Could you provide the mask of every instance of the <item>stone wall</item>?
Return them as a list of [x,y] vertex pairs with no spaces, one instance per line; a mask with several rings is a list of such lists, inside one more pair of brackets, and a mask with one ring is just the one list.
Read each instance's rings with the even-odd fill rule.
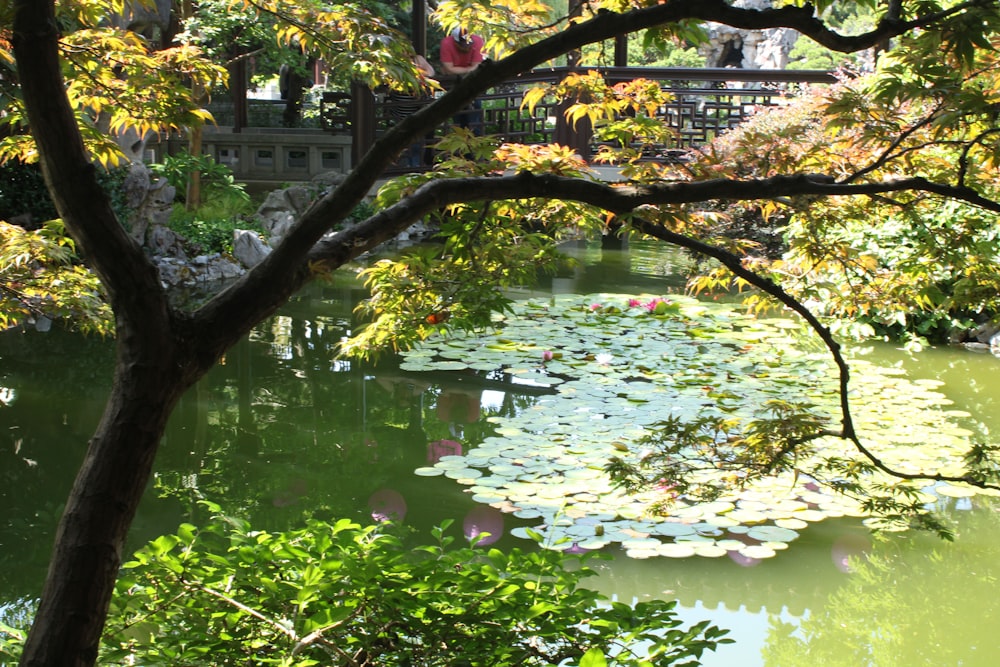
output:
[[[747,31],[719,25],[711,24],[709,28],[709,40],[698,48],[700,55],[706,58],[706,67],[731,67],[747,69],[784,69],[788,63],[788,56],[798,37],[798,33],[786,28],[773,29],[761,31]],[[752,9],[768,8],[772,6],[771,0],[735,0],[734,6]]]

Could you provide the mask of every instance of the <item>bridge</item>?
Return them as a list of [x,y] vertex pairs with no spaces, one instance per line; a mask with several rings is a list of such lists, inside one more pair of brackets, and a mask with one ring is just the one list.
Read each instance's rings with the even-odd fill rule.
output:
[[[218,124],[206,128],[203,139],[204,151],[232,169],[238,180],[267,186],[309,180],[321,172],[347,171],[398,118],[399,103],[384,92],[357,85],[348,92],[322,92],[303,107],[303,127],[279,128],[283,101],[247,100],[247,125],[238,124],[232,103],[217,104],[211,108]],[[647,158],[659,160],[680,159],[688,151],[703,146],[719,134],[740,124],[758,109],[774,105],[807,86],[831,84],[836,80],[830,72],[810,70],[766,70],[727,68],[698,68],[605,67],[592,69],[601,73],[609,84],[641,78],[658,81],[670,98],[656,113],[673,131],[670,143],[650,148]],[[520,107],[525,91],[535,86],[556,83],[579,68],[559,67],[535,70],[487,91],[480,97],[482,130],[505,141],[536,144],[561,143],[588,159],[597,149],[592,129],[583,121],[575,127],[566,122],[559,104],[542,100],[531,112]],[[165,148],[172,152],[184,146],[180,137],[169,140]],[[398,173],[415,170],[400,164],[392,170]],[[437,136],[448,130],[447,126],[437,129]],[[441,80],[446,89],[454,82]]]

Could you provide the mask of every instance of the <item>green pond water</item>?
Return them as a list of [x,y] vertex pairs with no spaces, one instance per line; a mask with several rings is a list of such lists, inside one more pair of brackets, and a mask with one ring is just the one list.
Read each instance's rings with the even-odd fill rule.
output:
[[[302,294],[230,352],[222,364],[182,400],[170,424],[151,485],[133,527],[133,547],[184,523],[207,519],[198,499],[209,499],[267,529],[293,526],[306,514],[367,519],[374,513],[395,513],[420,531],[451,518],[454,530],[487,530],[499,536],[498,545],[528,545],[510,532],[531,523],[476,502],[455,479],[414,475],[446,455],[463,454],[494,432],[490,418],[517,416],[541,399],[536,388],[512,385],[498,376],[473,380],[463,374],[406,372],[393,362],[375,366],[336,360],[332,350],[351,327],[351,311],[362,292],[346,272],[334,283]],[[758,560],[737,557],[632,559],[610,547],[611,560],[593,562],[599,574],[590,584],[624,601],[654,597],[677,598],[690,621],[708,619],[731,630],[736,643],[706,657],[705,665],[997,665],[1000,659],[1000,517],[987,498],[943,498],[939,506],[955,524],[957,541],[947,544],[932,536],[908,533],[874,540],[856,519],[830,519],[812,524],[774,558]],[[16,623],[41,587],[56,519],[107,393],[113,354],[109,341],[55,333],[0,335],[0,620]],[[888,345],[868,345],[866,359],[904,369],[908,378],[943,380],[940,390],[956,409],[973,414],[962,425],[993,441],[1000,430],[1000,358],[959,349],[931,349],[914,356]],[[683,258],[640,243],[625,251],[579,249],[580,266],[516,297],[603,292],[665,294],[683,287],[676,275]],[[852,571],[848,558],[869,553],[869,566]]]

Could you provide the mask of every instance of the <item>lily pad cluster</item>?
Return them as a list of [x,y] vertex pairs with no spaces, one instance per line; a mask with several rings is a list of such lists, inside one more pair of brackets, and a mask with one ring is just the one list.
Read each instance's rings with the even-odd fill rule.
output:
[[[804,399],[829,411],[831,422],[838,420],[838,379],[829,357],[794,321],[757,319],[730,307],[679,295],[662,297],[597,294],[517,302],[509,314],[497,317],[494,331],[432,339],[404,355],[403,371],[504,372],[514,382],[553,389],[514,417],[491,417],[496,432],[463,456],[446,456],[417,475],[445,475],[466,486],[474,499],[534,523],[530,528],[516,528],[513,534],[537,539],[553,549],[599,549],[617,543],[631,556],[767,558],[788,547],[811,522],[842,516],[865,517],[861,504],[801,473],[780,474],[725,493],[711,503],[676,498],[665,516],[648,512],[670,490],[658,489],[630,494],[615,486],[604,468],[613,457],[642,459],[637,443],[668,416],[734,415],[750,418],[768,399]],[[971,432],[956,422],[968,414],[946,409],[948,402],[930,381],[909,382],[900,371],[853,359],[852,364],[852,412],[865,446],[902,471],[952,473],[960,470]],[[813,458],[858,456],[848,442],[826,437],[813,444]],[[954,486],[940,488],[942,495],[970,494],[971,490]]]

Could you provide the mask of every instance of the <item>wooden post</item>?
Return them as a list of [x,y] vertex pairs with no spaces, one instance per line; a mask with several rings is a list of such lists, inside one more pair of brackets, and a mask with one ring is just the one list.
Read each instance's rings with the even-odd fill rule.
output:
[[411,36],[412,44],[416,53],[426,57],[427,53],[427,17],[425,0],[413,0],[412,4],[411,19]]
[[[587,161],[591,155],[590,142],[593,135],[593,127],[589,118],[582,118],[573,123],[566,119],[565,111],[576,100],[564,100],[556,108],[556,125],[553,135],[553,142],[571,148]],[[566,73],[574,71],[567,68]]]
[[620,34],[615,37],[614,54],[614,67],[628,67],[628,34]]
[[358,82],[351,82],[351,102],[352,152],[351,164],[352,168],[360,163],[361,158],[368,152],[375,140],[375,112],[374,97],[370,88]]
[[230,85],[234,116],[233,125],[233,133],[240,133],[248,124],[247,81],[247,57],[239,56],[230,68]]

